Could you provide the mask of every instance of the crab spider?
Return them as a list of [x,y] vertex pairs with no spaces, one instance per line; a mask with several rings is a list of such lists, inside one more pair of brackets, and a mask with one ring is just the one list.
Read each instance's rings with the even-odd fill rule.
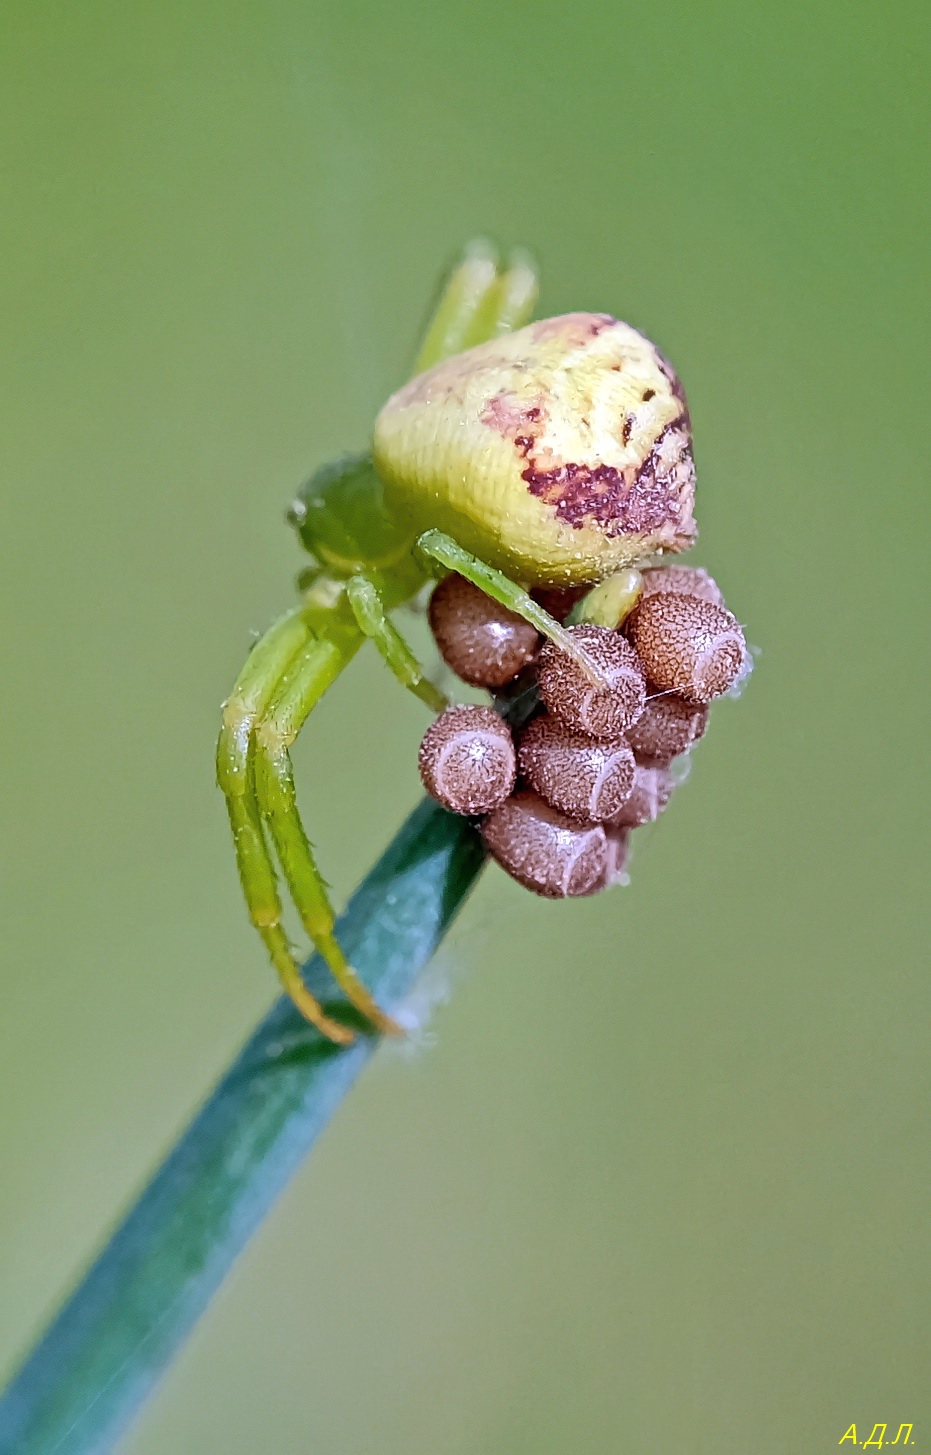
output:
[[570,655],[594,686],[606,686],[601,667],[529,593],[534,587],[601,586],[592,603],[613,598],[602,584],[636,564],[691,543],[693,481],[687,408],[676,375],[648,339],[607,315],[573,314],[528,325],[536,295],[536,273],[522,254],[501,271],[487,246],[475,245],[452,274],[427,330],[412,380],[387,402],[376,422],[372,452],[322,467],[302,488],[288,515],[315,564],[301,577],[302,597],[253,647],[224,707],[217,753],[218,782],[226,798],[241,882],[249,913],[284,988],[302,1014],[333,1042],[348,1044],[354,1032],[328,1016],[305,985],[284,928],[275,859],[305,930],[351,1004],[381,1033],[399,1031],[350,966],[334,934],[334,913],[298,810],[289,751],[310,712],[368,638],[398,681],[435,713],[449,706],[390,619],[393,609],[414,599],[430,577],[456,571]]

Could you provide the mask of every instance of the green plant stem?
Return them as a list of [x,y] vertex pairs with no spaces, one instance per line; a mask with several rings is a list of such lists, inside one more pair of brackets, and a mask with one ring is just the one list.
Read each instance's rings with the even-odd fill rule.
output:
[[[100,1455],[111,1450],[158,1380],[233,1263],[378,1045],[346,1002],[332,994],[332,982],[318,956],[305,967],[307,982],[332,1014],[351,1022],[361,1031],[353,1045],[339,1049],[302,1020],[288,999],[281,999],[263,1021],[19,1371],[0,1402],[0,1455]],[[340,940],[378,1000],[391,1011],[404,999],[443,935],[483,866],[482,846],[472,825],[426,800],[419,805],[353,897],[338,927]]]

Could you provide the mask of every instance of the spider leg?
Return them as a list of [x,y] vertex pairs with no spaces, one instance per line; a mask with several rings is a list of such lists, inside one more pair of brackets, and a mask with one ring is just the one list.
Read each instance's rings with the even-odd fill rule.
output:
[[441,360],[461,351],[466,345],[466,338],[476,314],[497,279],[496,255],[488,242],[480,238],[466,248],[462,261],[450,276],[428,326],[413,371],[417,375]]
[[309,638],[309,631],[297,608],[277,621],[250,654],[225,705],[217,750],[217,780],[226,800],[236,852],[237,866],[250,918],[264,943],[283,988],[303,1015],[332,1041],[346,1045],[354,1039],[353,1032],[329,1018],[304,983],[281,924],[282,910],[275,870],[270,854],[254,789],[251,753],[255,725],[271,701],[282,675]]
[[507,269],[499,274],[494,249],[481,238],[469,245],[461,262],[451,275],[429,324],[413,372],[418,374],[456,353],[519,327],[529,320],[536,300],[538,288],[536,269],[528,253],[516,249],[510,256]]
[[476,557],[443,532],[433,529],[419,536],[417,547],[423,554],[464,577],[492,598],[524,619],[576,661],[595,686],[610,689],[611,684],[601,670],[570,633],[551,616],[522,588],[503,573]]
[[299,733],[309,713],[357,650],[362,638],[354,632],[342,642],[311,637],[286,666],[266,711],[255,727],[254,774],[256,798],[303,926],[349,1001],[383,1033],[401,1034],[399,1026],[381,1010],[348,962],[334,932],[335,915],[298,811],[289,749]]
[[515,250],[510,256],[507,270],[499,274],[481,301],[469,326],[462,347],[468,348],[521,327],[529,321],[538,295],[538,278],[532,258],[522,250]]
[[347,582],[347,597],[360,629],[371,639],[396,679],[436,713],[442,713],[449,705],[448,699],[427,677],[423,667],[405,640],[392,623],[376,584],[368,577],[358,573]]

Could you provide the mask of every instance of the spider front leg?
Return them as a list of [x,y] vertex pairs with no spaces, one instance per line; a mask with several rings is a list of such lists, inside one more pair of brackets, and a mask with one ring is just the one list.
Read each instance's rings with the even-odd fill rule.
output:
[[255,726],[254,777],[256,800],[273,842],[295,906],[306,931],[349,1001],[383,1033],[402,1034],[400,1026],[382,1011],[346,959],[334,932],[335,916],[298,811],[289,750],[312,709],[356,651],[361,638],[354,633],[341,641],[311,637],[287,665],[262,717]]
[[225,706],[217,750],[217,781],[226,798],[240,878],[250,918],[265,945],[283,988],[303,1015],[334,1043],[349,1044],[354,1038],[350,1030],[329,1018],[304,983],[282,925],[282,909],[274,866],[269,852],[254,785],[252,760],[255,728],[272,699],[289,665],[306,645],[311,635],[298,608],[278,620],[251,652]]
[[477,306],[474,316],[465,333],[461,348],[470,348],[485,341],[520,328],[531,319],[538,292],[538,282],[535,265],[530,255],[521,249],[514,249],[509,257],[506,270],[498,274],[493,284]]
[[374,644],[396,679],[436,713],[442,713],[450,705],[448,699],[427,677],[421,664],[404,639],[391,622],[386,606],[374,580],[359,573],[347,582],[347,596],[359,627]]
[[503,272],[499,272],[495,250],[481,238],[468,246],[462,261],[449,278],[427,330],[413,372],[416,376],[438,362],[482,342],[520,327],[530,319],[537,296],[538,284],[535,267],[530,256],[516,249]]
[[467,579],[493,599],[525,620],[572,658],[595,686],[609,690],[613,684],[568,630],[561,625],[521,587],[502,572],[482,561],[457,543],[453,538],[438,530],[429,530],[418,538],[417,547],[420,552]]

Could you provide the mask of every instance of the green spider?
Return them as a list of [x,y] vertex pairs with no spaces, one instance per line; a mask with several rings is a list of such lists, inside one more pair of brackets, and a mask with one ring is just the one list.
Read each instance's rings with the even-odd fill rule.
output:
[[487,246],[473,244],[449,280],[424,339],[412,380],[384,406],[376,422],[372,452],[324,467],[301,489],[289,515],[315,565],[301,577],[301,601],[277,621],[253,648],[225,706],[217,753],[218,782],[226,798],[246,905],[285,990],[305,1017],[336,1043],[350,1043],[353,1031],[329,1018],[304,983],[284,929],[274,854],[306,932],[350,1002],[382,1033],[399,1031],[351,968],[334,934],[334,913],[298,810],[289,750],[312,709],[366,640],[370,638],[399,682],[437,713],[449,705],[392,623],[390,612],[415,598],[430,579],[455,570],[574,657],[595,686],[607,686],[598,666],[528,592],[538,587],[595,587],[573,618],[611,624],[612,582],[629,567],[692,544],[694,483],[688,411],[676,374],[647,338],[607,314],[574,313],[528,325],[538,290],[533,266],[520,254],[501,271]]

